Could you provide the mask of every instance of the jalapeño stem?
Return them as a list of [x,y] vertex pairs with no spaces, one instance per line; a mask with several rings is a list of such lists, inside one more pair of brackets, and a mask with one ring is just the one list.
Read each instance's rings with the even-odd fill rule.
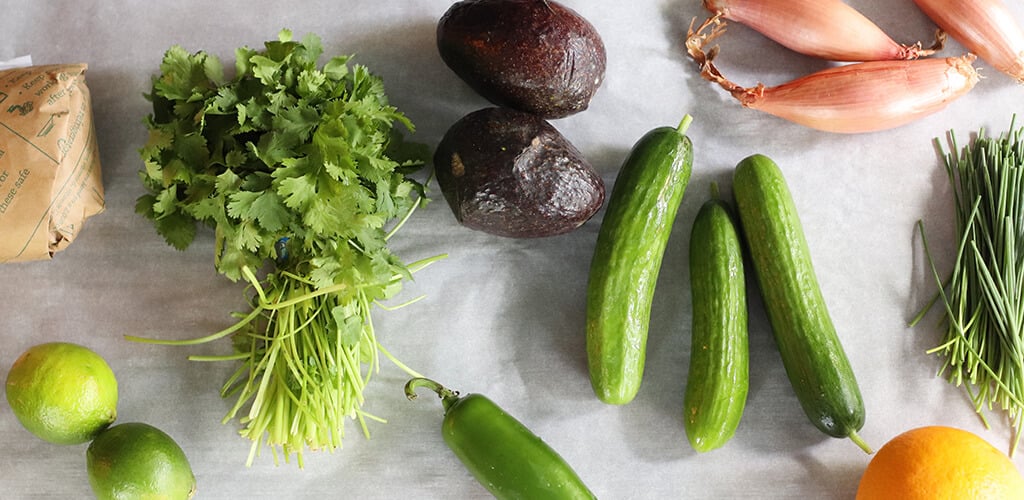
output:
[[417,398],[416,389],[420,387],[425,387],[436,393],[442,401],[443,407],[446,413],[459,399],[459,395],[458,391],[453,391],[434,381],[423,377],[418,377],[409,380],[405,386],[405,394],[408,399],[413,400]]

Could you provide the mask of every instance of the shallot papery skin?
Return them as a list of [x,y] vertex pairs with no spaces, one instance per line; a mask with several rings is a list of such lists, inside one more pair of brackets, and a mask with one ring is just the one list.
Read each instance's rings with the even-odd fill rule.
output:
[[820,71],[774,87],[758,86],[733,95],[746,107],[760,110],[805,126],[829,132],[846,133],[864,133],[895,128],[939,111],[974,87],[979,77],[972,64],[976,56],[969,54],[961,57],[931,58],[903,61],[875,61],[843,65]]
[[939,111],[974,87],[980,78],[973,66],[976,56],[969,54],[958,57],[887,61],[871,61],[839,65],[810,74],[777,86],[769,87],[762,84],[746,88],[727,79],[712,62],[719,53],[719,46],[704,47],[724,32],[725,23],[715,19],[709,19],[695,29],[691,23],[686,41],[688,55],[699,65],[702,77],[721,86],[744,106],[771,114],[805,126],[829,132],[846,133],[873,132],[897,127]]
[[749,27],[784,46],[799,53],[832,61],[866,61],[912,59],[933,53],[942,44],[938,41],[935,49],[922,49],[920,43],[908,46],[897,43],[875,24],[861,13],[840,0],[703,0],[704,7],[712,13]]
[[942,29],[967,49],[998,70],[1011,76],[1024,84],[1024,31],[1002,0],[914,0],[920,9]]

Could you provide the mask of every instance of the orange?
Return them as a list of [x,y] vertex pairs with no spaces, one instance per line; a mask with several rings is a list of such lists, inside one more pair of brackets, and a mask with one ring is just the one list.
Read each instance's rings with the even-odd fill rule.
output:
[[1024,499],[1024,479],[1008,456],[977,435],[965,430],[942,426],[928,426],[910,430],[890,440],[873,457],[862,476],[856,496],[857,500],[887,499],[918,500]]
[[64,342],[53,342],[32,346],[14,362],[6,378],[6,397],[17,419],[30,432],[49,442],[69,445],[88,442],[116,419],[118,394],[115,376],[106,361],[94,351],[76,344]]

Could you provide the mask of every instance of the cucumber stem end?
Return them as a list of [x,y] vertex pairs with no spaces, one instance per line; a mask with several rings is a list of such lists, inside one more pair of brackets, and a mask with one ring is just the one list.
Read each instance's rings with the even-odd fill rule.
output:
[[694,118],[689,114],[685,114],[682,119],[680,123],[677,127],[676,130],[680,135],[684,135]]
[[851,430],[848,437],[852,441],[866,453],[870,455],[874,453],[874,450],[858,435],[856,431]]

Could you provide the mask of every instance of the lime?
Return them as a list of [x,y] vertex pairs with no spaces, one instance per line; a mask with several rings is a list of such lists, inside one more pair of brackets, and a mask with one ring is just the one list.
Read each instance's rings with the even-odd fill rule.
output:
[[184,452],[170,436],[150,424],[132,422],[112,426],[98,435],[87,448],[87,468],[92,489],[99,500],[114,499],[141,499],[166,500],[189,499],[195,493],[196,481],[190,465]]
[[77,444],[89,441],[116,419],[118,394],[115,376],[108,364],[100,355],[85,347],[67,342],[55,342],[36,345],[28,349],[13,364],[6,378],[6,397],[15,415],[25,428],[42,439],[56,444]]

